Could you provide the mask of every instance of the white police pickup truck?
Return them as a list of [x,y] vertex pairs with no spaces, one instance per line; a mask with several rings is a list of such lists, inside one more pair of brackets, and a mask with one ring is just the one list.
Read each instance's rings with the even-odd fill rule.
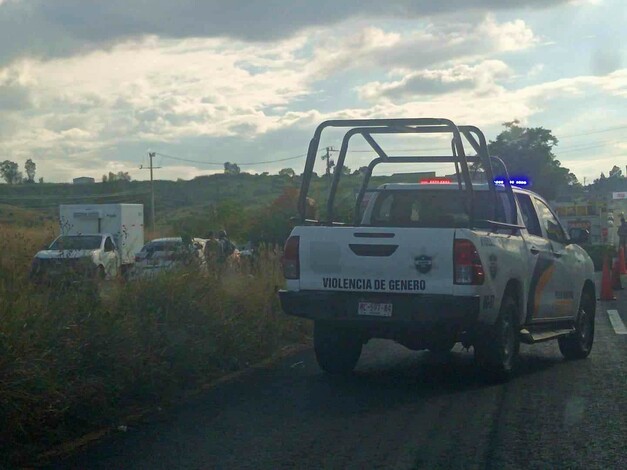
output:
[[[473,126],[455,126],[451,121],[440,119],[328,121],[320,125],[310,145],[298,207],[304,224],[295,227],[285,246],[283,265],[287,288],[279,293],[285,313],[314,320],[314,347],[320,368],[331,373],[349,373],[356,365],[363,346],[370,338],[388,338],[415,350],[448,351],[459,341],[466,347],[473,346],[478,367],[491,380],[507,380],[514,370],[520,342],[531,344],[557,338],[562,353],[568,359],[585,358],[590,353],[594,335],[595,295],[592,260],[576,243],[586,241],[587,232],[579,230],[567,235],[546,201],[530,191],[511,186],[508,173],[501,161],[488,155],[484,134]],[[320,135],[325,127],[350,127],[344,138],[330,192],[325,222],[305,219],[305,202]],[[334,222],[334,200],[351,136],[361,134],[379,156],[371,162],[355,206],[355,220],[351,225]],[[430,180],[413,184],[385,184],[373,190],[366,189],[374,167],[382,163],[421,162],[453,162],[458,170],[456,181]],[[372,136],[393,133],[450,133],[452,137],[452,156],[410,157],[389,157]],[[498,162],[505,177],[502,184],[494,183],[493,167]],[[477,155],[467,156],[461,138],[471,143]],[[483,183],[476,183],[478,167],[482,167]],[[468,163],[474,163],[472,177]]]

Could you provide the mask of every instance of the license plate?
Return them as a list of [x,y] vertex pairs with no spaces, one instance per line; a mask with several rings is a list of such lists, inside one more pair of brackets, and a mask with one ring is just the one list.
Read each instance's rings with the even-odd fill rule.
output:
[[363,302],[359,302],[358,307],[358,314],[361,315],[367,316],[388,317],[392,317],[393,304],[389,303],[379,303]]

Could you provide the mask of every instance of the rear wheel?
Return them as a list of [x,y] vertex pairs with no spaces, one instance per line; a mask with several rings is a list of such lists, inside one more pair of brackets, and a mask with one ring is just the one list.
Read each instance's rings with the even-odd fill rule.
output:
[[332,374],[349,374],[355,367],[361,354],[362,346],[361,338],[351,330],[334,327],[323,323],[316,322],[314,326],[314,347],[317,361],[320,367],[326,372]]
[[506,293],[502,301],[498,319],[496,323],[491,327],[475,342],[475,358],[483,378],[490,382],[504,382],[509,380],[513,373],[517,360],[520,346],[518,322],[518,304],[513,296]]
[[579,311],[574,333],[570,335],[558,338],[559,348],[563,356],[567,359],[584,359],[590,354],[594,340],[595,322],[595,302],[593,297],[587,292],[583,292],[581,297]]
[[105,270],[103,266],[101,265],[97,267],[95,278],[97,282],[101,282],[105,280],[106,276]]

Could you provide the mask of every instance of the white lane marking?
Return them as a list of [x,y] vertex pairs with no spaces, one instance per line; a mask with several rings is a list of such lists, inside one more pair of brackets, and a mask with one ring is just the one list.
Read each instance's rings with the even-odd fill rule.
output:
[[610,322],[616,333],[617,334],[622,335],[627,334],[627,328],[623,322],[617,310],[607,310]]

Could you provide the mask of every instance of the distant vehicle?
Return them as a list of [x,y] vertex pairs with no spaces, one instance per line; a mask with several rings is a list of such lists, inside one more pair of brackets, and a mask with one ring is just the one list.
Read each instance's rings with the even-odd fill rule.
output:
[[[589,234],[577,228],[568,235],[546,201],[531,191],[512,187],[503,161],[489,156],[484,135],[474,126],[458,126],[445,119],[327,121],[318,128],[310,146],[299,202],[301,225],[294,228],[285,246],[283,266],[287,289],[279,292],[284,312],[314,320],[314,348],[320,368],[331,373],[349,373],[356,366],[364,344],[372,338],[392,339],[411,349],[446,352],[458,342],[473,348],[478,367],[489,380],[508,380],[515,368],[520,342],[530,344],[557,339],[561,353],[570,360],[588,357],[593,343],[596,298],[592,260],[578,244],[586,242]],[[326,222],[306,219],[305,202],[321,132],[326,127],[348,127],[330,189]],[[361,133],[380,156],[371,162],[355,204],[353,224],[333,220],[334,199],[350,137]],[[391,157],[374,141],[375,134],[408,133],[443,133],[452,136],[452,156]],[[377,164],[421,163],[454,163],[458,173],[451,180],[437,178],[409,184],[386,184],[370,191],[366,186]],[[484,184],[473,181],[468,163],[480,165],[486,176]],[[498,164],[506,179],[499,185],[491,165]],[[466,156],[462,138],[470,144],[478,156]],[[367,191],[373,193],[362,212],[362,202]]]
[[85,278],[101,280],[115,278],[120,271],[121,259],[112,234],[83,234],[79,235],[63,235],[54,240],[48,248],[37,253],[31,267],[31,278],[35,281],[51,281],[61,276],[71,276],[77,278]]
[[251,243],[250,242],[248,243],[243,245],[239,245],[237,248],[240,257],[252,257],[254,254],[254,250]]
[[200,266],[204,266],[204,248],[206,240],[198,238],[192,238],[192,245],[184,245],[182,237],[157,238],[147,243],[135,256],[135,267],[134,274],[140,276],[148,275],[172,269],[180,268],[192,265]]
[[32,264],[31,277],[35,280],[52,279],[58,276],[70,275],[100,279],[110,279],[126,274],[135,262],[135,253],[140,250],[144,242],[143,205],[137,204],[105,204],[101,205],[60,205],[60,235],[50,246],[36,254]]

